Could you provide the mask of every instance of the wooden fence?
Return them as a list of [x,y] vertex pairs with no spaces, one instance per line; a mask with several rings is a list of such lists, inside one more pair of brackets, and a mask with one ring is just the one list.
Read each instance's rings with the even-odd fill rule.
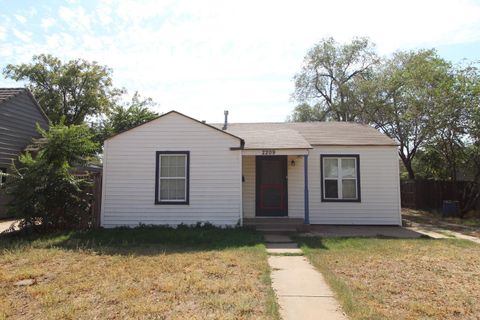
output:
[[102,197],[102,170],[95,168],[85,168],[81,167],[76,169],[74,173],[75,176],[81,178],[79,177],[87,178],[92,181],[92,186],[86,191],[92,195],[92,199],[89,207],[89,211],[82,217],[79,223],[79,227],[84,228],[95,228],[100,226],[101,203]]
[[402,207],[417,209],[437,209],[442,208],[443,201],[446,200],[464,201],[463,194],[465,188],[469,182],[461,181],[456,182],[446,181],[401,181],[401,201]]
[[100,171],[99,173],[95,173],[93,176],[93,187],[92,189],[93,199],[91,207],[91,222],[93,227],[99,227],[100,225],[101,204],[102,196],[102,174]]

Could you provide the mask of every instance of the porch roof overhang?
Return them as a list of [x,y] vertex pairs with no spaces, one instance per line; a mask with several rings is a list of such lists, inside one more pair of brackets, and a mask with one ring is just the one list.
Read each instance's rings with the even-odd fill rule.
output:
[[269,155],[273,156],[286,155],[308,155],[311,148],[267,148],[263,149],[242,149],[241,152],[243,156],[262,156]]
[[242,149],[242,154],[247,155],[291,155],[289,154],[301,155],[308,154],[308,150],[312,148],[310,144],[298,131],[290,129],[277,129],[273,130],[265,129],[257,129],[253,130],[243,130],[240,136],[244,139],[245,143]]

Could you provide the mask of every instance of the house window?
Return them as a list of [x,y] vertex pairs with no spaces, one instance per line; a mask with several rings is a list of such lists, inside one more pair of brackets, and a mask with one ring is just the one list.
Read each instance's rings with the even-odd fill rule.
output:
[[[0,186],[6,182],[6,176],[2,175],[1,177],[0,175]],[[7,172],[6,168],[0,168],[0,173],[5,173]]]
[[360,184],[359,161],[359,155],[321,155],[322,192],[322,201],[326,202],[330,201],[345,202],[360,202]]
[[189,204],[189,151],[158,151],[156,154],[156,181],[155,194],[156,204]]

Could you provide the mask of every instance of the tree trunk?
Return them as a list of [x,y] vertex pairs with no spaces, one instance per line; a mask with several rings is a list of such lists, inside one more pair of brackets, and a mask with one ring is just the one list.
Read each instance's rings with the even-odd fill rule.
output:
[[411,161],[405,160],[402,159],[405,167],[408,173],[409,179],[410,180],[415,180],[415,174],[413,170]]

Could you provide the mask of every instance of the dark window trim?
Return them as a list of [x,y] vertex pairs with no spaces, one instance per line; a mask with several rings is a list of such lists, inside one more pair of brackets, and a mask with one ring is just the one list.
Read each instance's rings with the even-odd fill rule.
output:
[[[1,176],[0,179],[0,185],[4,184],[5,182],[6,184],[6,176]],[[5,173],[7,173],[7,168],[3,167],[0,167],[0,172]]]
[[[320,167],[321,179],[320,183],[321,197],[321,202],[361,202],[361,190],[360,185],[361,187],[360,178],[360,159],[359,154],[320,154]],[[357,199],[326,199],[324,195],[324,181],[323,166],[324,158],[356,158],[356,165],[357,173],[356,171],[357,178],[356,176],[357,184]]]
[[[156,163],[155,186],[155,204],[164,205],[189,205],[190,183],[190,151],[156,151]],[[186,184],[186,197],[185,201],[161,201],[159,198],[159,169],[160,171],[159,164],[159,157],[163,154],[179,154],[186,155],[187,159],[186,178],[187,179]]]

